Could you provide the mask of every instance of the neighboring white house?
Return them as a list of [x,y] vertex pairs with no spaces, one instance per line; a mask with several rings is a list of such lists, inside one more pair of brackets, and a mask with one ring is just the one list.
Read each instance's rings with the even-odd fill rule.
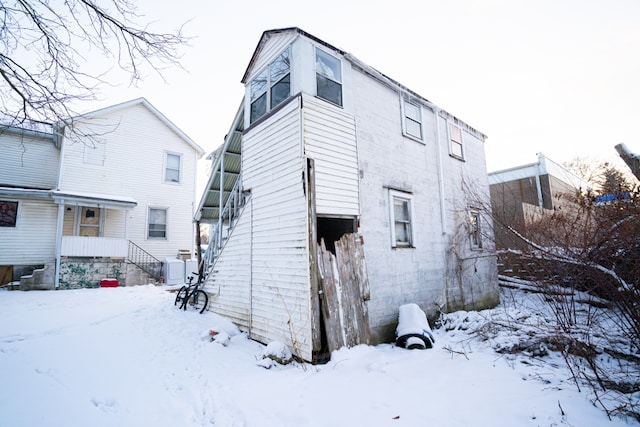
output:
[[[416,303],[433,319],[439,311],[491,307],[498,303],[496,258],[490,222],[481,208],[488,205],[489,195],[484,149],[484,135],[436,105],[345,52],[295,27],[264,32],[242,80],[247,91],[223,146],[214,153],[212,174],[196,213],[196,221],[213,223],[210,246],[205,257],[211,309],[232,319],[258,341],[283,340],[303,359],[318,361],[327,350],[326,335],[331,316],[341,316],[345,335],[356,320],[349,320],[344,305],[334,315],[327,310],[328,278],[320,273],[317,243],[324,239],[327,248],[335,252],[334,241],[355,232],[364,254],[365,280],[358,285],[348,280],[337,287],[344,294],[346,288],[361,286],[353,305],[359,306],[368,330],[361,342],[387,342],[393,339],[400,304]],[[355,257],[339,266],[360,264],[361,258]]]
[[45,270],[35,282],[24,286],[45,288],[95,286],[104,278],[116,278],[123,284],[139,284],[150,276],[159,280],[163,272],[158,262],[179,256],[191,257],[195,242],[192,218],[195,204],[196,164],[204,151],[146,100],[140,98],[76,117],[61,125],[41,124],[17,127],[0,126],[0,210],[2,214],[0,228],[0,265],[5,276],[3,282],[15,280],[37,268]]

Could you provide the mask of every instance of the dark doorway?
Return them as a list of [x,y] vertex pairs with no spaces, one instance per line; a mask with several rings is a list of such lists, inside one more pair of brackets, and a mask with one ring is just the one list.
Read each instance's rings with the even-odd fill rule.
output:
[[335,254],[335,246],[334,242],[339,240],[343,235],[356,232],[357,230],[355,218],[317,217],[317,244],[324,238],[326,248],[330,251]]

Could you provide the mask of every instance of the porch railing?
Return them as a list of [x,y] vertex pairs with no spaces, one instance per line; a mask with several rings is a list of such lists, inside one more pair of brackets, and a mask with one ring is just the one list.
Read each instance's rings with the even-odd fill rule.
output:
[[77,236],[62,236],[61,256],[82,257],[121,257],[123,258],[127,256],[127,240],[118,238],[95,237]]
[[156,281],[160,281],[162,277],[163,262],[159,260],[131,241],[128,241],[128,260],[155,279]]

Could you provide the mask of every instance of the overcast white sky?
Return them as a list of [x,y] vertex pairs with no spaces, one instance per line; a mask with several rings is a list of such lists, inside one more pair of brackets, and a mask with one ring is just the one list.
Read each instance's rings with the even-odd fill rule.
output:
[[123,86],[104,90],[101,103],[83,106],[82,110],[94,109],[143,96],[206,150],[214,150],[224,139],[243,95],[243,87],[240,81],[263,31],[271,29],[296,26],[331,44],[352,54],[488,135],[485,147],[489,171],[534,162],[538,151],[559,162],[579,157],[616,157],[614,145],[624,141],[634,152],[640,152],[638,125],[640,117],[640,0],[455,0],[364,1],[334,0],[315,2],[282,0],[260,1],[182,0],[178,3],[140,0],[135,3],[148,20],[157,21],[157,29],[167,30],[191,19],[185,28],[188,35],[196,37],[184,51],[183,63],[188,72],[170,71],[166,73],[167,85],[153,75],[137,88]]

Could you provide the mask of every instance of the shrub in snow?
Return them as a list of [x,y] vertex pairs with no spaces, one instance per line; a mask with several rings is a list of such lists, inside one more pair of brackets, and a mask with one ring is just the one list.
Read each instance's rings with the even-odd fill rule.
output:
[[435,341],[430,327],[425,314],[417,304],[410,303],[399,307],[398,325],[396,329],[396,345],[410,349],[421,349],[432,348]]

